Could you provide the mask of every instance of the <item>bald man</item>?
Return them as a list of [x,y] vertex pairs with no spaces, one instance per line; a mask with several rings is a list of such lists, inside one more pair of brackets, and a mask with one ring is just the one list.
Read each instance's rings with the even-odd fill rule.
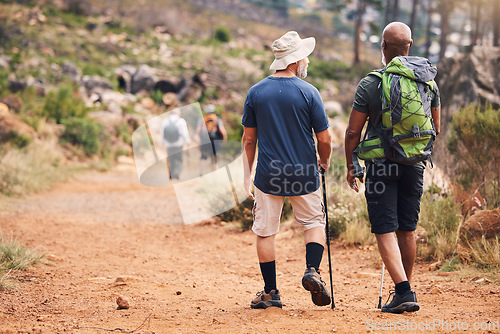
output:
[[[415,231],[420,209],[420,201],[423,191],[423,175],[426,163],[421,161],[411,165],[400,164],[384,158],[365,161],[366,169],[366,182],[365,193],[372,233],[375,234],[380,254],[395,285],[394,297],[391,302],[382,307],[382,312],[399,313],[416,311],[420,309],[415,294],[411,289],[412,274],[416,253]],[[358,192],[358,186],[355,175],[352,160],[352,154],[359,143],[362,129],[368,118],[370,132],[381,122],[382,106],[380,90],[381,77],[373,75],[368,75],[360,81],[357,87],[349,122],[345,136],[345,149],[347,168],[347,181],[350,187]],[[412,45],[411,30],[406,24],[399,22],[391,22],[383,31],[381,44],[382,62],[385,67],[394,57],[407,56]],[[431,101],[431,112],[437,135],[440,127],[440,101],[438,88],[436,84],[429,94]]]

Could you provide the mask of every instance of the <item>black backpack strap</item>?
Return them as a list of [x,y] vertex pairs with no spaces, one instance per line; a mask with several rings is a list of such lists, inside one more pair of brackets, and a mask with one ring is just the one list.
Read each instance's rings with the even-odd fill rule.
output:
[[352,157],[352,162],[354,171],[353,174],[355,178],[363,178],[365,171],[365,167],[363,167],[360,165],[356,150],[353,152]]

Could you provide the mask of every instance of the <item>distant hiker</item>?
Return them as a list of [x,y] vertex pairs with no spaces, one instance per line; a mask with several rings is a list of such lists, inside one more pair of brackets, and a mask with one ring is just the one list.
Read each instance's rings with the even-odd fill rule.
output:
[[[277,71],[253,86],[249,91],[246,99],[242,121],[244,128],[243,140],[244,160],[244,184],[250,197],[255,199],[253,214],[254,220],[252,230],[257,236],[257,252],[264,283],[264,288],[251,303],[251,308],[283,307],[276,282],[275,237],[279,230],[281,211],[286,196],[290,199],[296,221],[303,226],[306,249],[306,270],[302,280],[303,287],[311,293],[314,304],[321,306],[330,304],[331,298],[320,276],[319,269],[324,249],[325,239],[325,215],[321,194],[318,164],[324,169],[328,169],[331,152],[331,138],[328,130],[329,124],[319,92],[315,87],[302,80],[307,75],[308,57],[314,50],[316,40],[312,37],[301,39],[296,31],[291,31],[274,41],[272,48],[275,58],[269,69]],[[255,196],[251,192],[251,174],[258,146],[258,157],[254,183],[255,187]],[[314,136],[317,138],[319,158],[317,157]]]
[[171,179],[179,179],[182,170],[183,162],[183,146],[189,143],[190,139],[186,121],[180,117],[180,109],[175,109],[170,112],[170,115],[162,122],[162,142],[167,150],[168,163]]
[[217,154],[220,150],[222,141],[227,140],[227,132],[221,119],[215,114],[215,105],[210,104],[205,107],[205,113],[197,128],[197,132],[200,138],[201,143],[200,147],[201,155],[201,160],[202,170],[204,165],[210,156],[211,163],[215,163],[217,158]]
[[[411,290],[412,273],[416,254],[415,231],[419,215],[421,198],[423,191],[423,177],[426,161],[430,156],[433,141],[440,128],[440,100],[438,87],[433,80],[437,72],[427,59],[418,57],[408,57],[409,49],[412,45],[411,30],[405,23],[393,22],[386,26],[383,32],[381,45],[383,69],[371,73],[360,81],[356,90],[350,118],[345,137],[345,149],[347,168],[347,182],[352,189],[358,191],[357,176],[362,181],[363,171],[357,161],[358,157],[365,159],[366,171],[366,186],[365,193],[372,232],[376,237],[380,254],[395,285],[395,293],[391,302],[382,307],[382,311],[394,313],[411,312],[419,310],[415,292]],[[368,133],[360,144],[362,128],[368,118]]]

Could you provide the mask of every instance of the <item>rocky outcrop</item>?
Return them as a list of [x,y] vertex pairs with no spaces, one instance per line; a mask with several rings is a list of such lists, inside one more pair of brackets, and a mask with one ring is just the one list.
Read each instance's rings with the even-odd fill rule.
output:
[[135,94],[142,90],[148,92],[153,90],[158,80],[153,70],[147,65],[142,65],[137,68],[133,66],[129,65],[123,65],[115,71],[119,83],[119,87],[124,89],[127,93]]
[[446,140],[450,133],[452,116],[462,108],[467,106],[472,103],[489,103],[496,108],[500,108],[500,80],[498,80],[498,73],[500,73],[500,47],[475,46],[469,54],[457,54],[456,56],[442,60],[438,67],[438,75],[436,79],[439,87],[441,98],[441,134],[436,140],[433,158],[440,166],[451,165],[451,160],[446,157]]
[[493,210],[479,210],[477,211],[465,221],[460,230],[460,237],[461,241],[465,244],[470,243],[475,240],[480,240],[484,236],[485,239],[494,239],[495,237],[500,235],[500,208],[497,208]]
[[81,78],[81,71],[74,63],[70,62],[65,62],[61,67],[62,72],[75,82],[79,82]]
[[26,88],[31,87],[35,88],[36,91],[39,96],[45,96],[46,91],[43,80],[39,79],[36,79],[32,77],[28,77],[27,79],[18,79],[14,73],[10,73],[8,77],[8,87],[10,91],[14,93],[25,90]]
[[154,87],[154,90],[158,90],[162,92],[163,94],[170,93],[177,93],[181,91],[185,86],[186,88],[186,79],[182,76],[179,82],[174,82],[167,80],[164,79],[157,81]]
[[97,91],[109,90],[113,88],[112,86],[107,79],[97,76],[89,76],[87,75],[82,77],[82,83],[85,88],[87,91],[89,96],[93,93]]
[[23,100],[22,102],[21,98],[16,95],[12,94],[11,94],[2,98],[1,102],[8,106],[9,109],[17,113],[21,111],[23,104]]
[[135,94],[142,90],[149,92],[154,88],[157,78],[153,71],[149,66],[145,65],[141,65],[134,73],[131,78],[130,89],[130,93]]
[[170,105],[175,101],[185,102],[189,100],[195,100],[201,96],[201,90],[206,90],[207,75],[204,73],[197,73],[188,79],[182,76],[178,79],[168,79],[164,78],[158,79],[155,73],[159,70],[150,68],[146,65],[141,65],[137,70],[134,66],[128,65],[123,65],[115,71],[118,81],[119,87],[132,94],[136,94],[141,91],[159,91],[163,93],[165,105]]
[[500,71],[500,47],[475,46],[470,54],[458,54],[451,58],[446,58],[439,64],[437,80],[440,90],[444,116],[448,117],[455,111],[472,103],[481,102],[489,102],[496,108],[500,107],[500,82],[497,75]]

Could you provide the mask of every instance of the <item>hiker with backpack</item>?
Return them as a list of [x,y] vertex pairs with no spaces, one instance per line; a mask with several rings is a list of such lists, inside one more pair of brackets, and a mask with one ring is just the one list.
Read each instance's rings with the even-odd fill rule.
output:
[[185,120],[179,116],[181,115],[180,109],[175,109],[170,112],[170,115],[162,122],[162,142],[167,151],[167,161],[170,175],[170,179],[179,179],[182,171],[183,163],[183,146],[190,143],[190,139],[187,125]]
[[[290,199],[296,221],[303,227],[306,252],[306,269],[302,279],[302,286],[311,293],[313,303],[319,306],[330,305],[331,298],[319,273],[325,242],[325,211],[322,203],[319,172],[319,166],[328,170],[331,151],[331,139],[328,128],[329,124],[320,94],[314,86],[302,80],[307,75],[308,57],[314,50],[316,40],[312,37],[301,39],[297,32],[291,31],[273,42],[272,47],[275,59],[270,67],[275,73],[259,82],[250,89],[246,98],[242,120],[244,131],[242,140],[244,165],[244,185],[249,196],[254,199],[252,231],[256,234],[257,254],[265,288],[251,302],[251,308],[283,307],[276,281],[276,264],[275,237],[279,230],[280,219],[285,197]],[[258,146],[258,155],[253,194],[251,174]],[[317,140],[319,157],[317,156],[314,136]]]
[[199,123],[197,128],[197,132],[200,139],[201,162],[200,175],[204,174],[204,170],[203,166],[210,156],[212,164],[217,165],[217,154],[220,150],[222,141],[227,140],[227,132],[222,121],[215,112],[215,105],[209,104],[204,109],[205,113]]
[[[392,22],[386,26],[383,32],[381,45],[383,69],[374,71],[361,80],[357,86],[349,122],[345,137],[345,149],[347,168],[347,181],[352,190],[359,191],[356,178],[363,182],[364,169],[359,163],[358,159],[365,160],[366,171],[365,194],[372,233],[375,234],[381,257],[395,285],[395,291],[391,291],[392,301],[382,307],[382,312],[399,313],[416,311],[420,309],[415,292],[411,290],[412,275],[416,252],[415,230],[417,225],[423,188],[423,174],[431,153],[434,139],[439,132],[440,126],[440,100],[438,87],[434,81],[437,71],[426,58],[408,56],[412,41],[410,28],[402,22]],[[362,141],[361,136],[363,127],[368,119],[368,126]]]

